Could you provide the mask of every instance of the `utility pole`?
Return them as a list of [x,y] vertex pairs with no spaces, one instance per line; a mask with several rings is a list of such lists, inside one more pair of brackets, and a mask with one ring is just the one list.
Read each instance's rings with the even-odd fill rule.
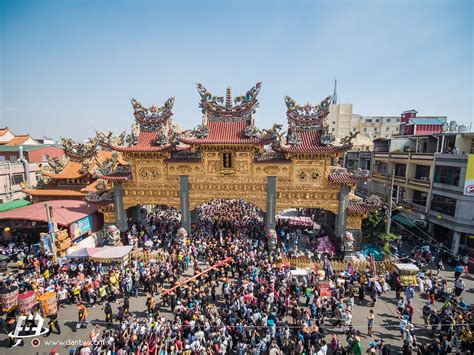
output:
[[386,233],[389,234],[390,232],[392,217],[392,199],[394,183],[394,177],[395,169],[392,170],[392,171],[390,183],[389,194],[388,203],[387,216],[386,229]]
[[48,224],[48,235],[51,241],[51,244],[53,256],[53,260],[56,261],[57,259],[57,251],[55,243],[56,242],[55,233],[56,232],[55,228],[55,224],[53,214],[52,207],[49,206],[48,203],[45,203],[46,212],[47,216]]

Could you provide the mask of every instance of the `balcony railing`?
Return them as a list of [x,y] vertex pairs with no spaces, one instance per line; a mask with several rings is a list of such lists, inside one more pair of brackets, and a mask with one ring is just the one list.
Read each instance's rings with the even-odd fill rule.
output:
[[418,186],[425,187],[429,188],[431,186],[431,182],[427,179],[408,179],[408,183],[411,184]]
[[399,203],[403,206],[407,207],[408,208],[419,212],[426,213],[427,211],[427,207],[410,202],[406,201],[400,201]]
[[406,152],[374,152],[374,157],[377,158],[382,158],[399,159],[406,160],[404,159],[421,160],[432,161],[434,158],[434,153],[426,153]]

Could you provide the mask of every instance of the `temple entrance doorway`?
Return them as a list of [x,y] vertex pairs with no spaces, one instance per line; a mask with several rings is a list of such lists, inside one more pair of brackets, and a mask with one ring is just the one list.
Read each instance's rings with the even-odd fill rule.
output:
[[222,244],[245,239],[257,241],[262,240],[265,235],[265,225],[264,212],[256,206],[243,199],[215,199],[198,206],[195,210],[191,211],[191,216],[193,233],[212,237],[217,242]]
[[291,257],[307,256],[310,258],[315,257],[319,254],[326,254],[334,256],[340,253],[340,241],[337,237],[334,231],[336,223],[336,216],[333,212],[318,208],[293,208],[283,210],[277,214],[277,219],[276,230],[279,242],[283,251]]

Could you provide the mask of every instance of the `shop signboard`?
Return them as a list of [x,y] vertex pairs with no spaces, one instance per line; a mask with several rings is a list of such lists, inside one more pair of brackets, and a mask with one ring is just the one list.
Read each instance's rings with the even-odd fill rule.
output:
[[92,230],[92,220],[91,216],[88,216],[84,218],[77,221],[72,224],[71,229],[71,236],[72,234],[74,240],[78,238]]
[[469,154],[468,157],[468,162],[466,172],[464,190],[464,195],[469,196],[474,196],[474,154]]

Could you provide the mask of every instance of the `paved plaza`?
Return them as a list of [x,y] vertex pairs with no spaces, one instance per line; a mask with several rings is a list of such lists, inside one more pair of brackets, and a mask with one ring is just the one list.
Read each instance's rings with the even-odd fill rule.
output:
[[[39,337],[41,344],[37,347],[31,346],[31,339],[27,339],[24,346],[19,346],[8,350],[8,337],[4,334],[0,334],[0,354],[49,354],[51,349],[56,348],[60,354],[68,354],[71,348],[77,348],[79,344],[90,340],[89,336],[94,324],[100,324],[101,333],[105,328],[104,313],[100,305],[88,308],[88,328],[76,329],[77,319],[77,310],[75,305],[68,305],[59,311],[59,318],[61,329],[61,335],[52,334],[48,337]],[[364,304],[360,305],[356,303],[353,308],[353,316],[352,323],[355,329],[361,332],[361,341],[363,352],[369,347],[369,343],[376,339],[383,339],[395,354],[401,354],[402,343],[398,327],[399,321],[394,290],[384,293],[378,300],[374,308],[372,308],[372,303],[367,296]],[[415,311],[412,323],[415,327],[415,334],[419,343],[424,342],[432,344],[434,337],[430,327],[424,327],[421,310],[426,301],[416,293],[414,300],[414,307]],[[147,315],[145,303],[146,295],[140,292],[139,297],[130,297],[130,309],[135,317],[144,319]],[[331,319],[327,322],[326,331],[326,342],[330,343],[332,334],[336,334],[341,341],[346,345],[346,337],[343,333],[343,328],[331,327],[335,319]],[[465,279],[466,288],[462,296],[466,302],[470,304],[474,303],[474,281]],[[374,309],[375,317],[372,337],[367,336],[367,316],[370,309]],[[447,278],[449,287],[452,287],[454,280],[454,273],[450,271],[442,271],[439,276]],[[168,319],[173,318],[168,306],[160,313]],[[118,307],[122,302],[122,298],[119,298],[117,303],[113,303],[114,314],[117,314]],[[434,308],[439,309],[443,306],[441,302],[437,302]],[[184,276],[191,276],[193,271],[189,268]],[[289,316],[288,323],[293,324]],[[302,297],[300,305],[304,305]],[[113,326],[118,327],[116,321]],[[328,354],[332,353],[329,348]],[[220,292],[218,297],[222,298]]]

